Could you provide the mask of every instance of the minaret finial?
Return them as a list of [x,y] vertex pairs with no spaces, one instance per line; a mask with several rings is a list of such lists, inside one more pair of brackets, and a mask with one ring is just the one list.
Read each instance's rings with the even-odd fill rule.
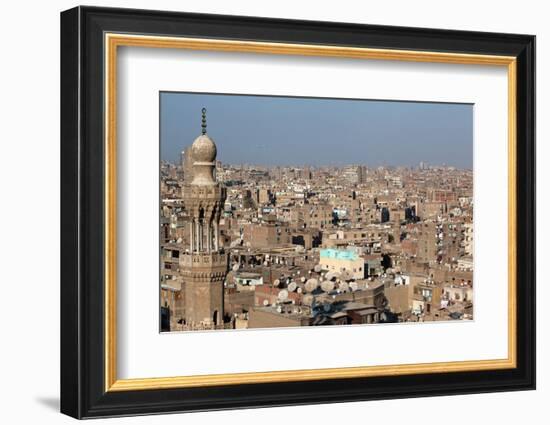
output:
[[202,110],[202,125],[201,123],[202,131],[202,135],[205,135],[206,133],[207,124],[206,121],[206,108],[203,107]]

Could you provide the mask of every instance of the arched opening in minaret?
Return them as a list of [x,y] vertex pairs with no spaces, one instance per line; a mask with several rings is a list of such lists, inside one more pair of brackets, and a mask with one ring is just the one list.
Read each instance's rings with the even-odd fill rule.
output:
[[216,324],[218,323],[218,310],[215,310],[213,314],[213,323]]
[[197,237],[198,243],[198,250],[199,252],[204,251],[205,246],[204,243],[204,219],[205,213],[204,208],[201,207],[199,210],[198,221],[198,233]]

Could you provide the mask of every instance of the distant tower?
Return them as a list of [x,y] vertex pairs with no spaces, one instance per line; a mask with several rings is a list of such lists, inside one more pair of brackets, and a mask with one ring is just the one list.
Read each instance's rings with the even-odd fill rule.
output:
[[193,167],[192,150],[191,145],[185,147],[184,151],[182,151],[182,167],[184,174],[184,180],[186,184],[190,183],[193,179]]
[[179,257],[185,288],[185,296],[184,317],[187,325],[208,324],[223,325],[223,308],[224,280],[227,272],[228,262],[227,254],[221,249],[219,241],[219,223],[226,196],[226,191],[215,179],[214,175],[217,150],[216,145],[206,132],[206,109],[202,108],[202,134],[196,138],[188,152],[192,160],[193,177],[191,181],[187,180],[184,187],[184,204],[189,216],[188,232],[189,238],[188,252]]
[[180,154],[180,168],[183,170],[185,167],[185,160],[186,154],[185,156],[186,149],[184,150],[182,150]]

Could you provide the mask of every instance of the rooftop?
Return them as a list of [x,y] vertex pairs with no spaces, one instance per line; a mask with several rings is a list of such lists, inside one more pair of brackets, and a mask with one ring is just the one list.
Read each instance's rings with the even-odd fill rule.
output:
[[325,249],[321,249],[320,254],[320,258],[328,258],[342,260],[351,260],[353,261],[359,259],[358,255],[355,251],[349,250],[344,250],[332,249],[329,248]]

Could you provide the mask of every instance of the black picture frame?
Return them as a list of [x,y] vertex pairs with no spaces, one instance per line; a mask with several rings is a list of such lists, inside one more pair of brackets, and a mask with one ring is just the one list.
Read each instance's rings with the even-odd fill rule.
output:
[[[268,406],[291,405],[535,389],[535,37],[530,35],[504,34],[321,22],[91,7],[77,7],[61,13],[61,412],[76,418],[84,418]],[[104,255],[104,155],[104,32],[129,33],[291,43],[514,56],[517,60],[517,367],[512,369],[288,382],[132,391],[105,392]]]

